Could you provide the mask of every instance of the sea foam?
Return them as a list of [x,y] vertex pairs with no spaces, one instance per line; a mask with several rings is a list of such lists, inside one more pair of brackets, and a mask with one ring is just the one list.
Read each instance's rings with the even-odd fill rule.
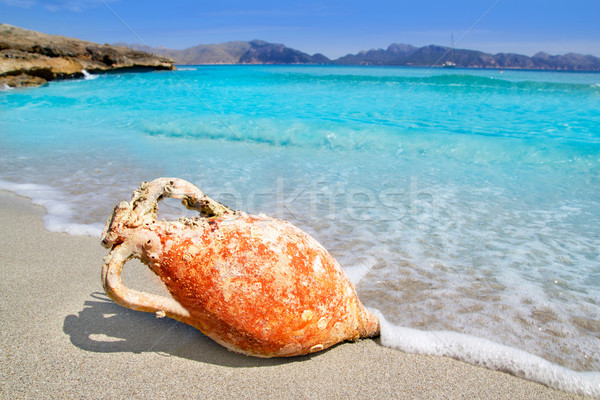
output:
[[84,75],[84,80],[92,80],[98,78],[98,75],[94,75],[90,73],[84,69],[82,71],[83,76]]
[[398,349],[410,353],[451,357],[474,365],[496,370],[508,372],[519,377],[541,383],[556,389],[588,396],[600,396],[600,372],[582,372],[574,371],[550,362],[542,358],[521,350],[469,335],[448,331],[425,331],[409,328],[396,326],[387,321],[381,312],[377,310],[372,310],[379,319],[381,326],[381,342],[384,346]]
[[92,236],[99,237],[104,226],[100,223],[85,224],[74,222],[74,212],[70,203],[64,199],[61,193],[57,190],[49,186],[40,184],[16,183],[0,180],[0,190],[10,191],[18,195],[26,197],[31,199],[32,204],[41,206],[46,209],[46,213],[43,217],[44,225],[47,230],[54,232],[61,232],[75,235]]

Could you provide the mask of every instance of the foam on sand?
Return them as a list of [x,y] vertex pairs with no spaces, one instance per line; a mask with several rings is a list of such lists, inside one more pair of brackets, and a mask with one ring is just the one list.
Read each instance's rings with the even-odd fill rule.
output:
[[451,357],[474,365],[496,370],[507,372],[519,377],[541,383],[556,389],[588,396],[600,396],[600,372],[580,372],[571,370],[524,351],[487,340],[464,334],[448,331],[422,331],[415,329],[396,326],[388,322],[379,310],[372,310],[379,319],[381,326],[381,342],[385,347],[396,348],[409,353]]
[[0,179],[0,190],[9,191],[31,199],[32,204],[41,206],[46,209],[46,213],[43,217],[44,225],[49,231],[66,233],[74,235],[99,236],[103,228],[103,224],[99,223],[85,224],[73,222],[74,214],[71,204],[63,199],[61,194],[58,190],[46,185],[25,183],[21,184],[5,181]]

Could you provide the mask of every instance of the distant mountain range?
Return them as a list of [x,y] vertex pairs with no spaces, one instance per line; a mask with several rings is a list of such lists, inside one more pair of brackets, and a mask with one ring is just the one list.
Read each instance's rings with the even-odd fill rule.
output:
[[176,64],[190,65],[207,64],[329,64],[333,61],[321,54],[310,55],[281,44],[270,43],[258,40],[250,41],[234,41],[217,44],[203,44],[181,50],[177,50],[160,47],[155,48],[138,44],[116,43],[115,46],[122,46],[158,55],[166,55],[175,60]]
[[178,64],[312,64],[357,65],[416,66],[441,66],[445,63],[458,67],[481,68],[530,69],[552,70],[600,71],[600,57],[570,53],[563,55],[552,55],[540,52],[531,57],[512,53],[489,54],[484,52],[433,45],[417,47],[406,44],[392,44],[386,49],[374,49],[351,54],[332,60],[321,54],[310,55],[282,44],[271,43],[259,40],[235,41],[218,44],[199,45],[181,50],[177,50],[160,47],[155,48],[138,44],[115,43],[115,45],[126,47],[172,58]]

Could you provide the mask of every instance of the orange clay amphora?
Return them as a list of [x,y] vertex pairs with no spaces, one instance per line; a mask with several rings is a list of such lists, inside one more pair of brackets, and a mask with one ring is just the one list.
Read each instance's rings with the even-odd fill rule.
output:
[[[160,178],[143,184],[133,193],[131,202],[121,202],[114,210],[103,231],[102,244],[111,250],[102,269],[102,280],[105,291],[115,302],[130,309],[155,313],[158,317],[167,316],[195,327],[209,337],[232,351],[260,357],[275,357],[301,355],[321,350],[341,342],[379,335],[379,321],[361,303],[352,285],[335,259],[311,236],[287,222],[262,215],[251,215],[231,209],[209,198],[193,185],[180,179]],[[130,258],[138,258],[160,277],[173,297],[168,298],[130,289],[123,285],[120,275],[124,265]],[[172,221],[156,221],[157,201],[164,197],[180,199],[187,208],[197,210],[200,216]]]

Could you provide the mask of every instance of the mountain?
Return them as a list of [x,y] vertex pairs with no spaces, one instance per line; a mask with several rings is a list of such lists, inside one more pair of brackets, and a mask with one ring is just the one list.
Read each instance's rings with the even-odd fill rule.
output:
[[281,44],[276,44],[258,40],[247,42],[239,41],[216,44],[199,45],[182,50],[176,50],[159,47],[153,48],[136,44],[132,45],[121,43],[117,45],[127,46],[137,50],[145,51],[173,58],[177,64],[314,64],[359,65],[416,66],[440,66],[449,60],[458,67],[481,68],[529,69],[588,71],[600,71],[600,58],[589,55],[570,53],[563,55],[551,55],[544,53],[538,53],[531,57],[512,53],[491,54],[473,50],[451,48],[442,46],[430,45],[419,48],[411,45],[394,43],[386,49],[373,49],[348,55],[332,60],[321,54],[309,55]]
[[218,44],[203,44],[181,50],[168,49],[163,47],[154,48],[137,44],[132,45],[121,43],[115,44],[121,46],[127,46],[131,48],[173,58],[177,64],[293,64],[324,64],[332,62],[328,58],[321,54],[310,55],[281,44],[271,43],[259,40],[247,41],[235,41]]
[[350,54],[333,61],[334,64],[353,65],[421,66],[440,66],[449,61],[455,63],[457,67],[476,68],[536,69],[551,70],[595,71],[600,70],[600,58],[589,55],[583,55],[572,53],[554,56],[544,53],[537,53],[532,57],[511,53],[499,53],[495,55],[478,51],[462,49],[454,49],[441,46],[431,45],[418,48],[403,44],[392,44],[386,50],[380,49],[359,52],[355,55]]
[[536,66],[546,66],[546,69],[556,69],[579,70],[600,70],[600,59],[591,55],[583,55],[574,53],[570,53],[563,55],[558,55],[552,56],[546,53],[540,52],[532,56],[532,60]]
[[174,59],[177,64],[191,65],[206,64],[237,64],[242,56],[251,48],[250,42],[240,41],[233,41],[219,44],[202,44],[182,50],[177,50],[160,47],[155,48],[139,44],[114,43],[115,45],[129,47],[133,49],[169,57]]
[[280,44],[274,44],[258,40],[254,40],[249,43],[251,47],[239,58],[239,63],[246,64],[310,64],[314,62],[311,56],[307,54]]
[[4,24],[0,24],[0,87],[6,85],[10,87],[35,86],[57,79],[80,78],[84,76],[84,70],[88,72],[105,72],[117,70],[164,69],[174,69],[173,60],[125,47],[118,47],[106,45],[55,35],[49,35]]
[[366,51],[361,51],[355,55],[349,54],[334,61],[335,64],[344,65],[392,65],[399,59],[408,57],[419,49],[418,48],[407,44],[391,44],[386,50],[380,49],[373,49]]

